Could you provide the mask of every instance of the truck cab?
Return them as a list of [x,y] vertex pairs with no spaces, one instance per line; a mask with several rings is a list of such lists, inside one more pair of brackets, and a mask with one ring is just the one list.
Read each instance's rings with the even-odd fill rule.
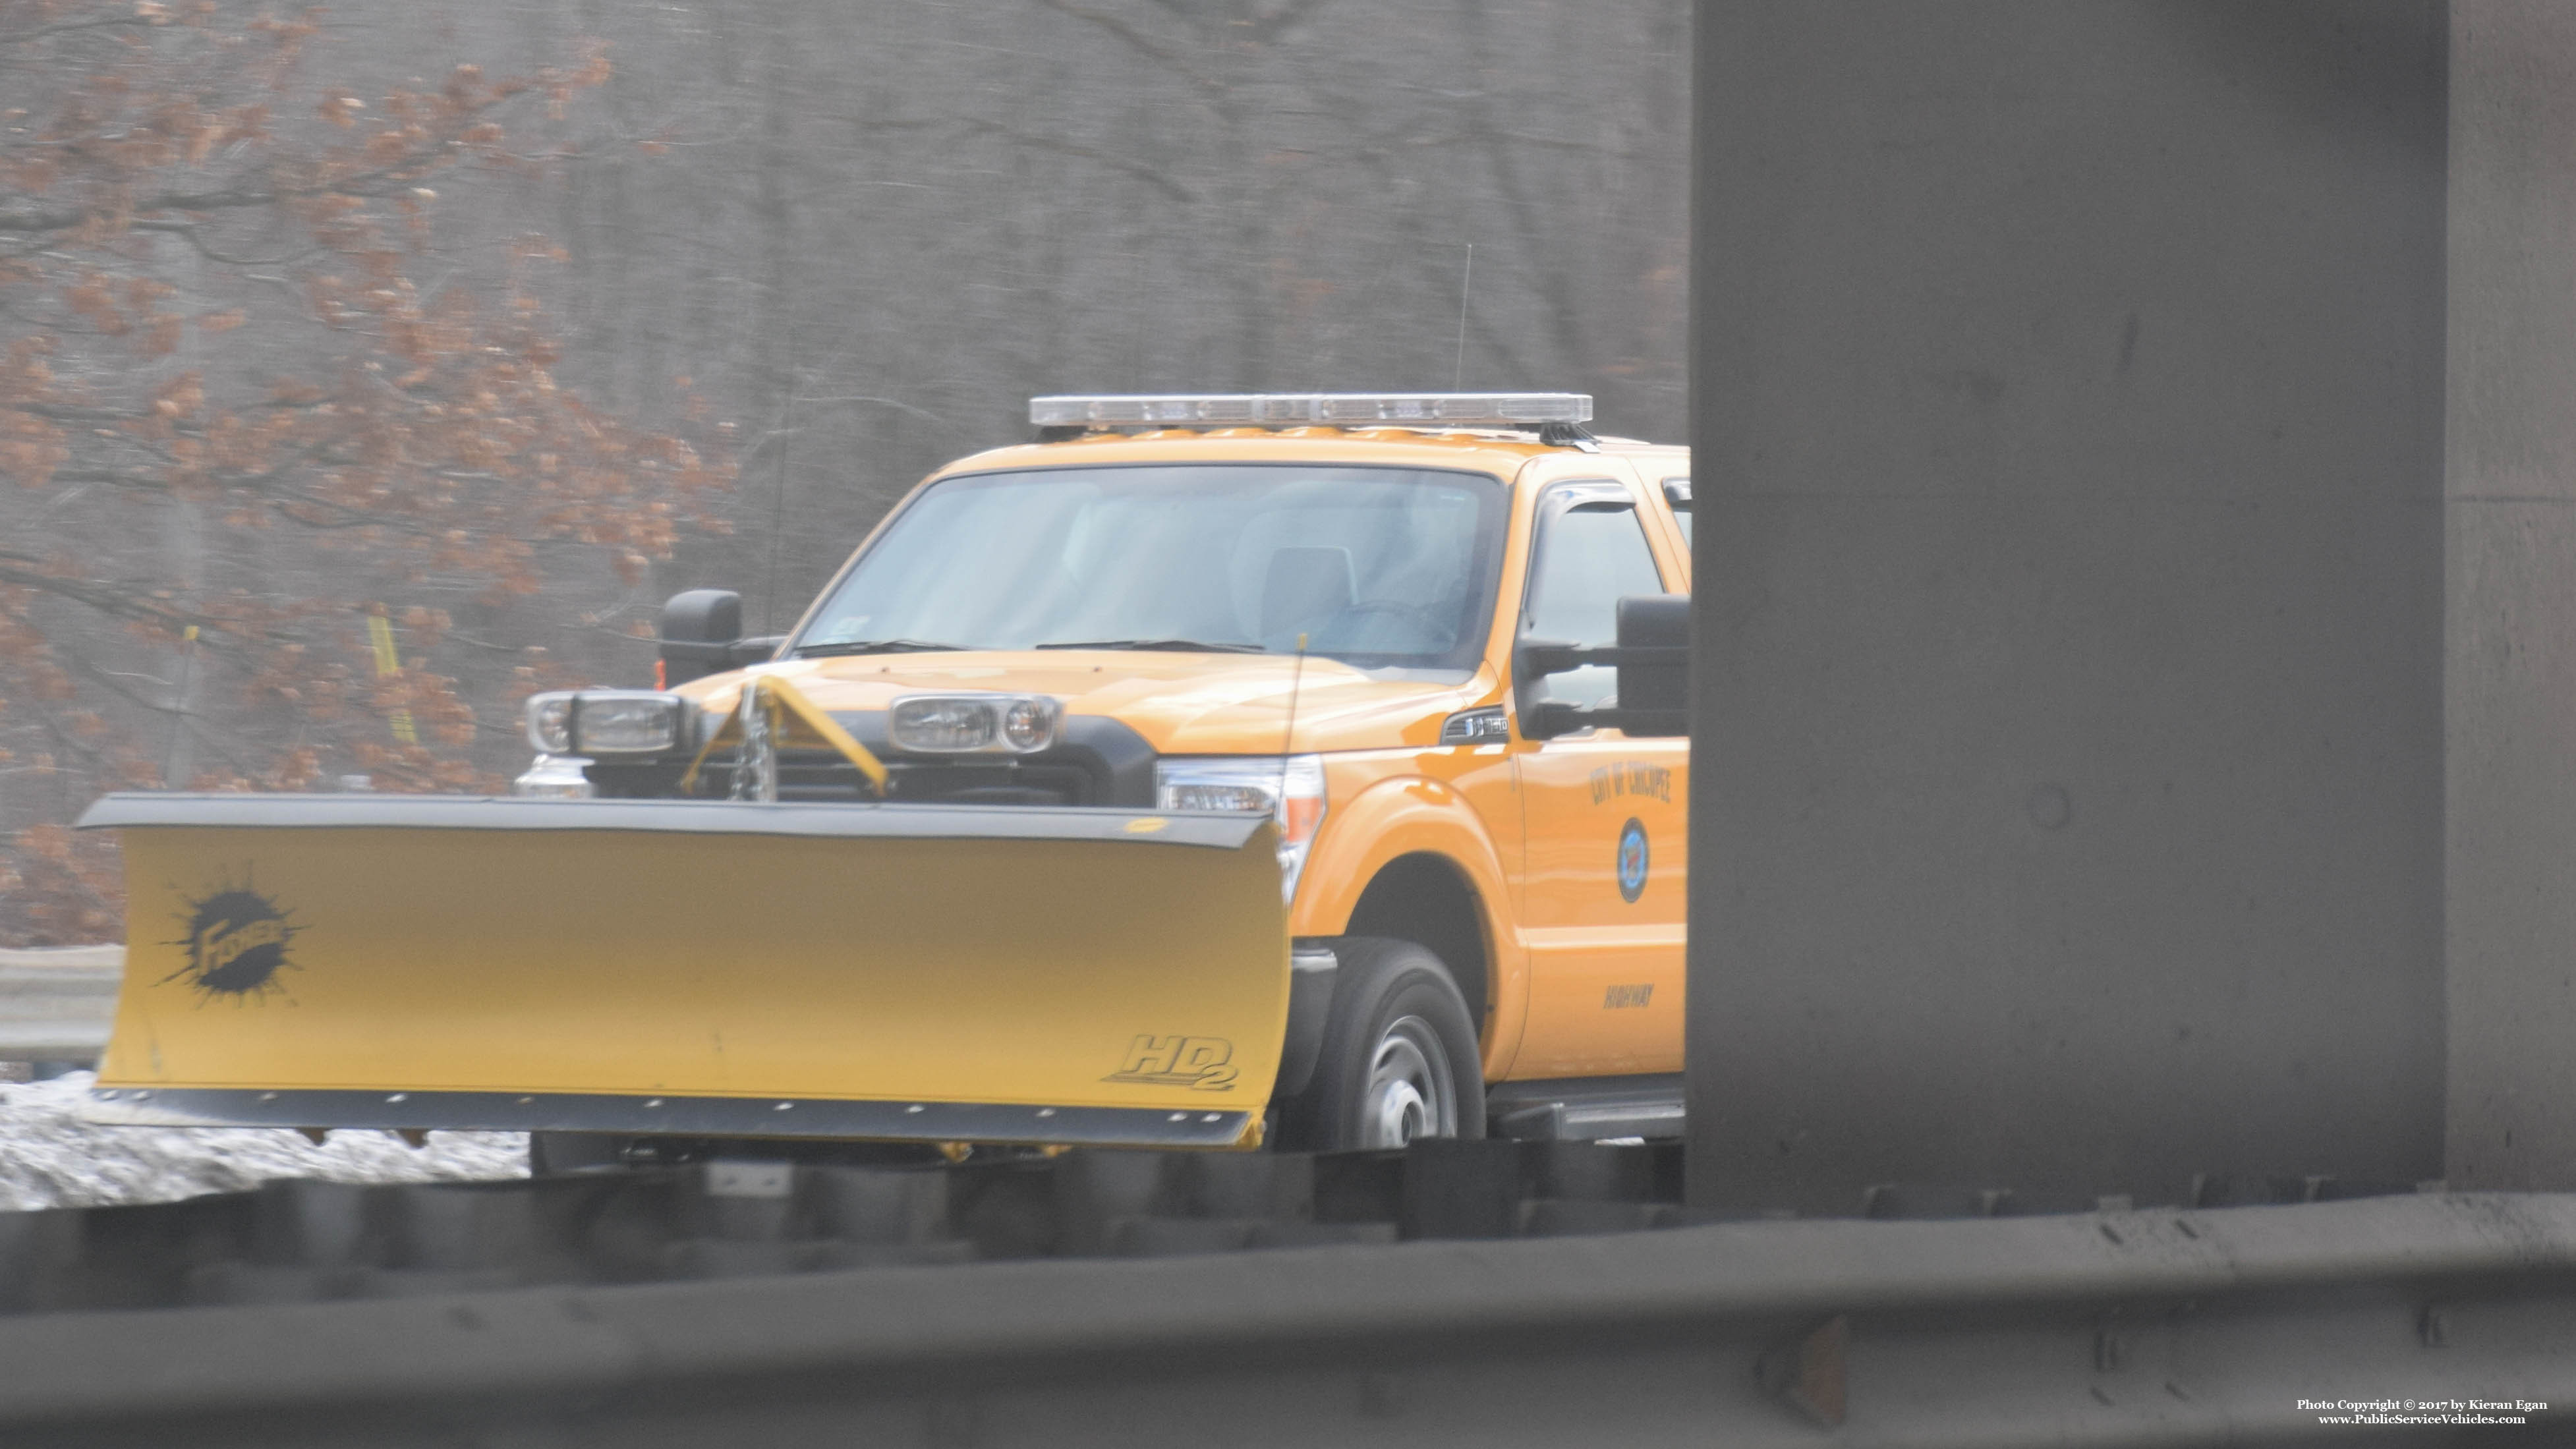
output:
[[[677,596],[664,614],[658,691],[559,692],[528,703],[537,762],[518,784],[522,794],[937,803],[1269,815],[1275,826],[1293,989],[1267,1129],[1278,1144],[1316,1149],[1397,1146],[1419,1135],[1672,1136],[1681,1129],[1688,740],[1680,731],[1677,603],[1691,589],[1687,450],[1586,434],[1590,399],[1564,394],[1041,398],[1031,405],[1041,441],[974,454],[932,473],[879,523],[784,637],[741,639],[739,599],[710,589]],[[1619,699],[1627,613],[1665,620],[1662,714]],[[766,739],[749,721],[763,679],[826,715],[851,748]],[[1139,1036],[1134,1072],[1172,1072],[1183,1043]]]

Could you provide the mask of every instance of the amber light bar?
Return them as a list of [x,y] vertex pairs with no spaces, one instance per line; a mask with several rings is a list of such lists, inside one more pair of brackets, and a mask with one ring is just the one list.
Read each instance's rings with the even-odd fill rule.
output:
[[1087,426],[1211,427],[1380,424],[1417,425],[1527,425],[1588,422],[1592,415],[1592,396],[1572,393],[1332,393],[1318,394],[1126,395],[1068,395],[1037,397],[1030,401],[1030,423],[1042,427]]

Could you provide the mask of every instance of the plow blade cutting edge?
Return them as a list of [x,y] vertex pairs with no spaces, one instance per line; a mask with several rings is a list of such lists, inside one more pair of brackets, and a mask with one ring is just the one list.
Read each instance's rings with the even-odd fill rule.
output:
[[98,802],[80,823],[120,830],[128,883],[128,956],[111,1039],[87,1112],[95,1120],[157,1124],[597,1131],[615,1133],[1224,1147],[1257,1145],[1284,1034],[1290,969],[1273,829],[1267,818],[1077,809],[359,796],[115,795]]

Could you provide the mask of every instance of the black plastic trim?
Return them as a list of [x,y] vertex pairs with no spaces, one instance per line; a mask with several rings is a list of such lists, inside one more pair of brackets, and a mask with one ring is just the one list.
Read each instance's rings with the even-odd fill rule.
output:
[[[1028,799],[985,799],[1012,808],[1074,807],[1152,811],[1156,797],[1153,745],[1120,719],[1077,714],[1062,720],[1058,742],[1033,754],[983,753],[911,754],[892,746],[885,710],[831,712],[833,720],[890,768],[889,800],[918,805],[975,802],[957,799],[961,789],[1027,793]],[[829,752],[791,751],[781,761],[781,796],[843,800],[863,793],[864,784],[855,768]],[[676,797],[683,765],[674,758],[648,762],[594,762],[586,772],[601,795],[627,798]],[[721,749],[702,766],[699,798],[724,796],[733,764]]]
[[[116,793],[100,798],[77,822],[80,828],[175,827],[665,831],[674,833],[855,838],[1088,840],[1241,849],[1268,818],[1214,813],[1157,814],[1124,810],[884,803],[811,803],[388,795]],[[1163,821],[1158,827],[1131,828],[1145,818]]]
[[1296,940],[1291,945],[1290,999],[1281,1062],[1274,1088],[1274,1097],[1283,1099],[1299,1095],[1309,1086],[1318,1058],[1338,976],[1338,953],[1320,941]]
[[1487,1093],[1489,1136],[1543,1140],[1593,1140],[1622,1137],[1666,1138],[1682,1136],[1686,1125],[1684,1077],[1677,1073],[1512,1081],[1496,1084]]
[[1058,1143],[1107,1146],[1226,1147],[1242,1139],[1251,1114],[1243,1111],[1154,1109],[825,1099],[430,1091],[279,1090],[94,1087],[80,1109],[84,1120],[111,1124],[186,1127],[232,1126],[594,1132],[652,1135]]

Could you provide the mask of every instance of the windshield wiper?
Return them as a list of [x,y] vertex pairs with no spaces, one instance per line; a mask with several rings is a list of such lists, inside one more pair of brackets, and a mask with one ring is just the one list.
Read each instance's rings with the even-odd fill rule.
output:
[[1171,652],[1268,653],[1261,644],[1241,642],[1209,642],[1177,638],[1087,641],[1060,641],[1035,644],[1033,648],[1043,650],[1091,649]]
[[908,639],[836,642],[800,645],[791,651],[792,657],[815,657],[887,653],[961,651],[965,646]]

